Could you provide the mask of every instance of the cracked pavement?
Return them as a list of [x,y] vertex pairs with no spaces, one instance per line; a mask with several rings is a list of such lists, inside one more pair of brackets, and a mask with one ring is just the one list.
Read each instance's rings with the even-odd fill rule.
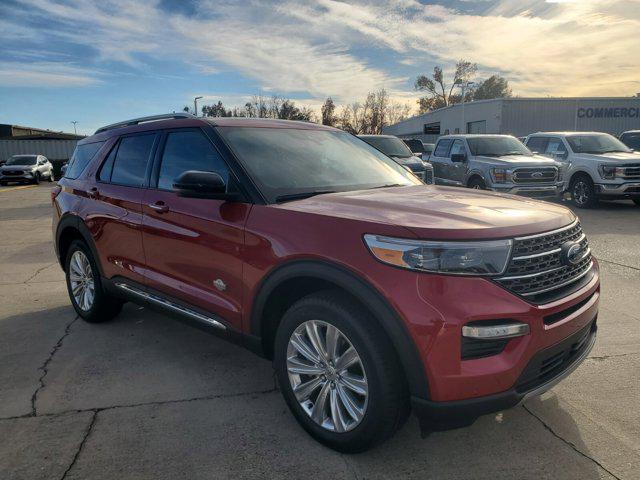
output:
[[136,305],[126,304],[122,314],[110,323],[90,325],[77,318],[68,300],[62,272],[54,259],[51,240],[49,186],[11,191],[0,189],[0,473],[1,479],[224,478],[312,478],[565,479],[640,479],[640,262],[640,210],[628,201],[605,205],[599,210],[578,212],[595,254],[601,261],[603,284],[598,341],[590,357],[571,376],[543,396],[511,410],[482,418],[469,428],[433,434],[422,440],[413,417],[392,440],[365,454],[345,456],[324,448],[309,438],[290,415],[275,385],[270,363],[228,343]]

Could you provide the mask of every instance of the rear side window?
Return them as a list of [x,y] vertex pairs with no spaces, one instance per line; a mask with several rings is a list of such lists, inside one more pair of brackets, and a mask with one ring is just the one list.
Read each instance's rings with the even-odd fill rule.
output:
[[544,153],[546,150],[546,146],[548,141],[547,137],[530,137],[526,144],[527,147],[533,152],[540,153]]
[[550,138],[546,147],[545,153],[550,155],[554,155],[563,154],[567,152],[564,144],[561,139],[557,138]]
[[77,146],[70,160],[65,173],[65,178],[73,179],[77,178],[82,172],[104,143],[105,142],[95,142]]
[[228,178],[228,171],[225,163],[213,146],[200,131],[190,130],[186,131],[168,133],[161,162],[158,183],[158,188],[172,191],[175,180],[185,171],[194,170],[216,172],[227,182]]
[[452,139],[445,139],[440,141],[439,141],[433,154],[434,156],[439,157],[447,157],[449,149],[453,141]]
[[121,139],[114,159],[110,182],[121,185],[138,187],[143,186],[147,167],[154,142],[157,134],[145,134],[125,137]]

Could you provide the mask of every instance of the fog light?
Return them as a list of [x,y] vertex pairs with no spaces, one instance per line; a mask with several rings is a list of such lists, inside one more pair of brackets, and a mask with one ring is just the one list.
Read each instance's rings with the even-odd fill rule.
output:
[[505,324],[493,325],[466,325],[462,327],[462,337],[480,339],[500,339],[516,337],[526,335],[530,333],[530,329],[528,324],[520,323],[503,323]]

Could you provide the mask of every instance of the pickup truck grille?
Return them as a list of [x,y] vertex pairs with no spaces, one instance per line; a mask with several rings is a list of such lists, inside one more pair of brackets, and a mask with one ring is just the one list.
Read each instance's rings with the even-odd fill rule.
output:
[[524,167],[515,169],[513,173],[513,179],[514,183],[522,183],[526,184],[535,183],[551,183],[556,181],[558,177],[558,169],[555,167],[545,167],[541,168],[537,167]]
[[635,165],[631,165],[624,168],[624,173],[623,178],[628,179],[640,179],[640,164],[633,164]]
[[[503,287],[534,302],[540,301],[548,294],[556,293],[561,289],[570,289],[578,285],[578,281],[586,276],[591,270],[593,264],[588,243],[579,223],[576,222],[570,226],[548,233],[517,238],[514,241],[512,257],[504,274],[495,280]],[[578,243],[580,247],[580,257],[572,264],[564,259],[565,254],[561,247],[568,242]]]

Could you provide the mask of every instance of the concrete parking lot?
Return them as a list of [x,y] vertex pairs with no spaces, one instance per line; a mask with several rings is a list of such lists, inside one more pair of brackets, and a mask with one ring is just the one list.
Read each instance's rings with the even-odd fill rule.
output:
[[576,479],[640,479],[640,209],[630,202],[605,203],[598,210],[578,212],[601,267],[603,290],[599,321],[599,339],[589,358],[573,375],[540,398],[498,415],[483,417],[470,428],[434,434],[422,440],[413,417],[392,440],[363,455],[340,455],[314,442],[295,422],[276,388],[270,363],[244,350],[157,313],[129,304],[115,321],[94,326],[77,319],[67,297],[63,274],[56,261],[51,240],[49,184],[24,188],[0,187],[0,479],[48,479],[299,478]]

